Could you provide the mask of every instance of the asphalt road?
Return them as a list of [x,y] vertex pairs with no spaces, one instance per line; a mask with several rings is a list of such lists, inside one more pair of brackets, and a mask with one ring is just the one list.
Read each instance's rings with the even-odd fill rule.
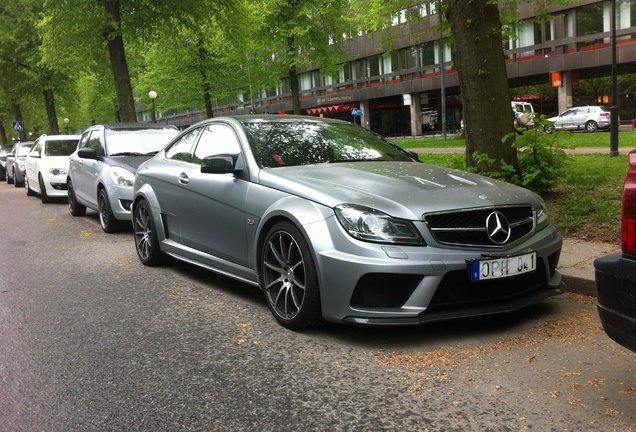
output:
[[286,330],[275,322],[258,290],[178,262],[162,268],[146,268],[137,261],[130,231],[108,236],[101,231],[95,212],[81,218],[70,217],[65,202],[44,205],[13,186],[0,183],[0,432],[137,431],[522,431],[636,431],[636,355],[611,342],[601,330],[592,298],[574,294],[553,298],[515,314],[406,328],[380,329],[330,325],[300,334]]

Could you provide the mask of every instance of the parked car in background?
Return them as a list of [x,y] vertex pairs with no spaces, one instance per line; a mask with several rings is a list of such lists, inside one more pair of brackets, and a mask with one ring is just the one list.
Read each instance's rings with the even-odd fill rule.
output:
[[6,161],[7,155],[10,151],[10,147],[6,146],[0,146],[0,181],[5,181],[6,179]]
[[296,116],[241,116],[209,119],[187,129],[150,160],[141,165],[136,174],[132,215],[136,252],[144,265],[158,265],[166,254],[261,288],[273,315],[281,325],[293,329],[309,328],[322,320],[359,325],[411,325],[438,320],[510,312],[563,292],[562,278],[557,269],[562,240],[547,215],[545,203],[538,195],[525,189],[474,174],[421,163],[417,157],[353,123],[324,118]]
[[564,129],[571,130],[580,130],[590,132],[594,132],[600,129],[610,129],[610,108],[605,106],[585,106],[583,107],[576,107],[570,108],[555,117],[548,118],[549,121],[554,123],[552,127],[553,130],[560,130]]
[[69,172],[66,180],[68,191],[69,212],[74,216],[80,216],[85,214],[87,207],[98,211],[102,229],[106,232],[114,232],[119,230],[123,223],[130,223],[131,217],[130,213],[133,193],[132,189],[137,168],[140,164],[153,156],[161,149],[179,132],[176,127],[164,124],[132,123],[122,123],[111,125],[94,125],[84,131],[76,149],[69,158]]
[[52,197],[67,197],[67,185],[66,180],[69,162],[69,155],[76,150],[80,136],[76,135],[41,135],[35,142],[25,161],[25,189],[28,196],[40,194],[42,203],[50,202]]
[[520,128],[530,128],[534,127],[534,121],[535,113],[534,108],[532,104],[528,102],[518,101],[511,101],[511,106],[514,113],[514,125],[515,129]]
[[597,292],[597,307],[600,319],[607,335],[620,344],[636,353],[636,149],[629,153],[629,166],[624,183],[622,203],[622,222],[621,251],[598,259],[594,261]]
[[15,187],[20,187],[24,185],[25,165],[25,160],[33,144],[32,140],[27,142],[22,142],[16,143],[6,157],[6,182],[9,184],[14,184]]

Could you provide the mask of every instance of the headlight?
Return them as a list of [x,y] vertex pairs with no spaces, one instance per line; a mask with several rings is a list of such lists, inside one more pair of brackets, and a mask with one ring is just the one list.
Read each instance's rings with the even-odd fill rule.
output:
[[111,173],[113,181],[117,186],[133,187],[135,177],[133,173],[125,169],[118,167],[111,169]]
[[56,176],[64,176],[67,174],[67,170],[63,168],[50,168],[49,171],[50,174]]
[[373,242],[396,244],[425,245],[425,243],[414,226],[410,221],[394,218],[386,214],[373,209],[357,205],[344,204],[336,207],[334,210],[338,220],[349,234],[356,239]]
[[549,216],[547,212],[547,207],[543,199],[539,197],[539,204],[536,209],[536,213],[537,229],[538,230],[542,229],[549,225],[550,221]]

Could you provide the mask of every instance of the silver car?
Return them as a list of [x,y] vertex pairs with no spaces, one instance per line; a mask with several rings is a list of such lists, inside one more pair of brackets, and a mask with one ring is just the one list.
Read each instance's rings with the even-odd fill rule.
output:
[[135,172],[140,164],[149,159],[165,146],[178,132],[177,127],[166,125],[131,123],[122,123],[111,125],[94,125],[83,131],[76,150],[69,156],[69,167],[66,179],[69,209],[72,216],[81,216],[86,213],[87,207],[98,211],[102,229],[108,233],[118,231],[124,222],[129,222]]
[[563,240],[549,220],[543,199],[528,190],[473,174],[422,163],[416,157],[351,122],[300,116],[238,116],[205,120],[186,130],[136,171],[132,214],[135,244],[139,259],[146,265],[157,265],[168,255],[261,288],[274,318],[289,329],[304,329],[325,320],[339,323],[377,325],[413,325],[431,321],[514,311],[564,291],[557,265]]
[[583,130],[589,132],[594,132],[600,129],[610,129],[610,108],[603,106],[585,106],[583,107],[576,107],[567,109],[559,115],[555,117],[548,118],[549,121],[554,123],[552,127],[555,131],[564,129],[571,130]]

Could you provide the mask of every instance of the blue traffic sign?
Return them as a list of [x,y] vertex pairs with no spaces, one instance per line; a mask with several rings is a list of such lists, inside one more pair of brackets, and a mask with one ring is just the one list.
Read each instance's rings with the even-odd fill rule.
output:
[[24,129],[24,125],[22,121],[13,121],[12,124],[14,130],[17,131],[23,131]]
[[351,115],[354,116],[361,116],[362,114],[362,110],[358,108],[352,108],[351,111]]

